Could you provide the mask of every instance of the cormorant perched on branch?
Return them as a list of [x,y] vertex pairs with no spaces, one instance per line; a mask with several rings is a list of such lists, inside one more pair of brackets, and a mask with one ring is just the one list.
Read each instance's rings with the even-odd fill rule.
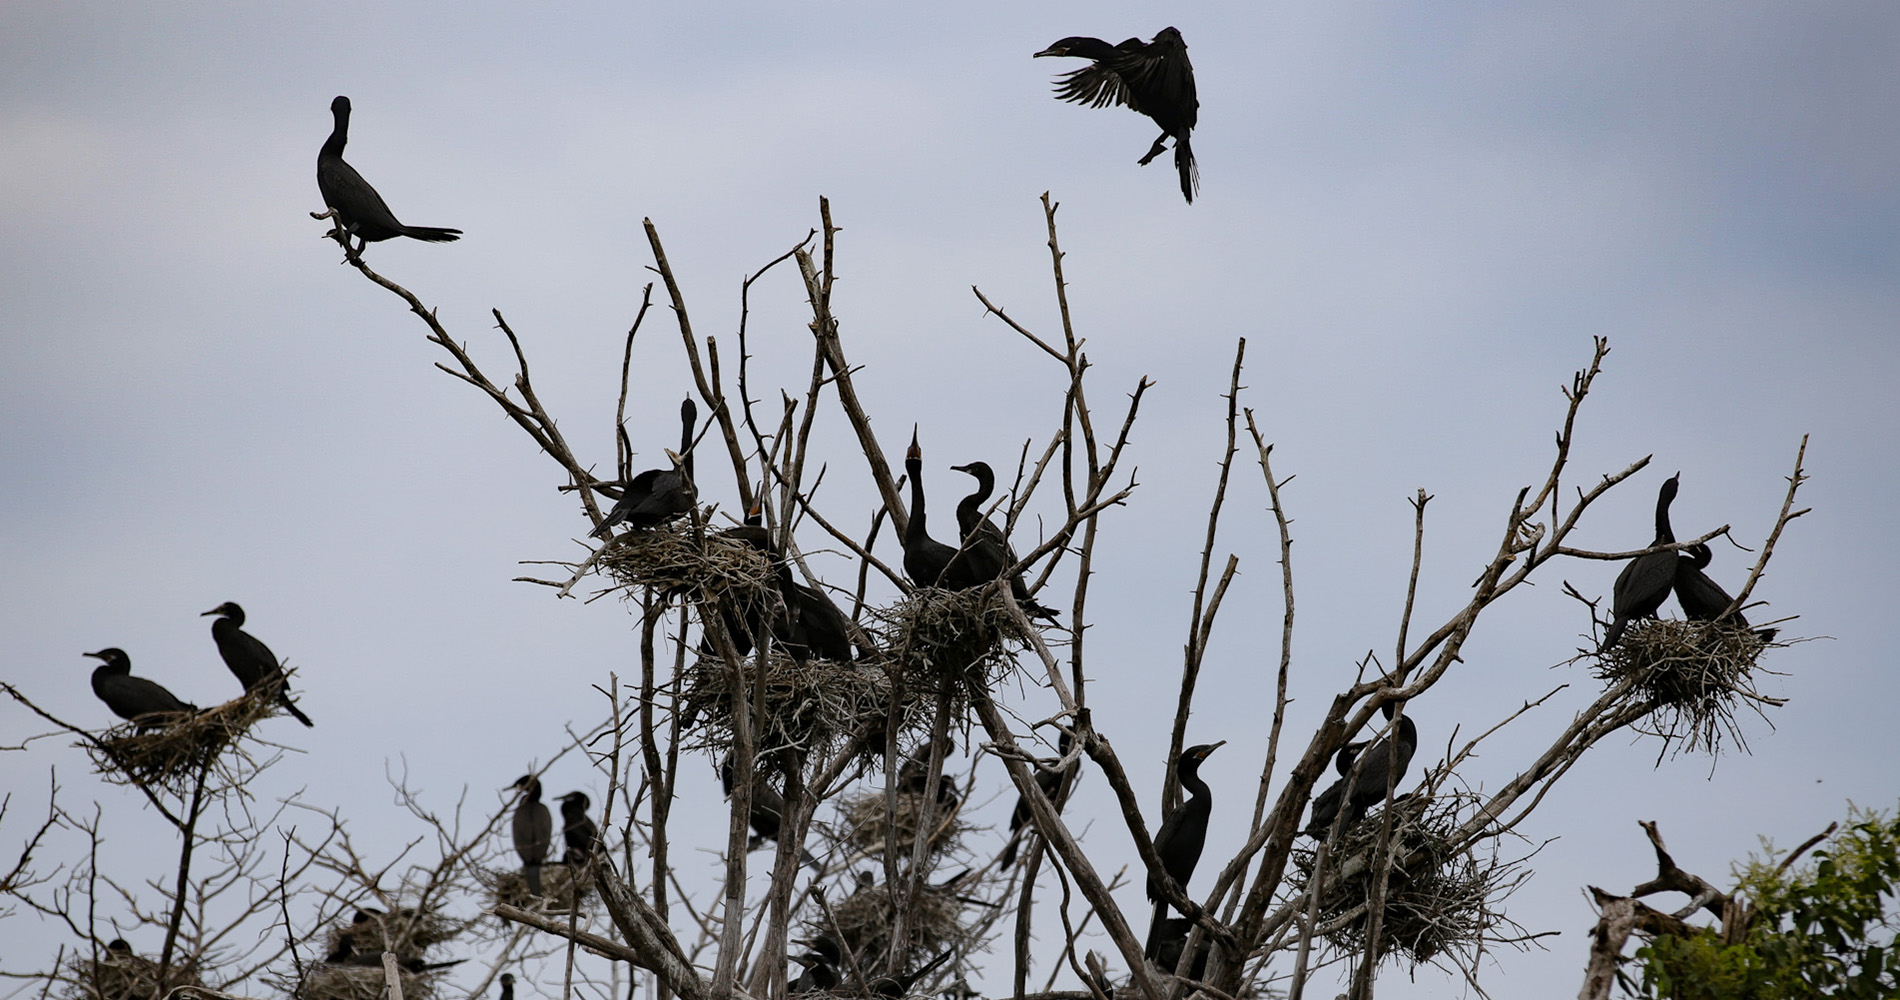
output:
[[[981,511],[993,492],[995,480],[993,471],[987,463],[979,461],[951,468],[970,475],[977,479],[977,489],[958,503],[957,516],[963,548],[962,560],[974,577],[986,581],[994,580],[1018,559],[1000,528]],[[1013,597],[1027,616],[1053,621],[1058,613],[1037,603],[1031,598],[1020,572],[1009,579]]]
[[867,985],[869,994],[894,1000],[907,996],[915,985],[954,954],[953,950],[947,950],[915,971],[896,976],[880,976],[872,978]]
[[1145,166],[1165,149],[1165,140],[1174,138],[1174,160],[1184,197],[1190,204],[1198,189],[1198,172],[1190,146],[1190,133],[1197,123],[1198,105],[1192,68],[1181,32],[1170,26],[1157,33],[1149,43],[1132,37],[1115,46],[1099,38],[1072,36],[1058,41],[1035,56],[1074,56],[1093,60],[1092,64],[1059,77],[1055,94],[1061,100],[1097,107],[1121,104],[1154,120],[1163,131],[1138,163]]
[[139,729],[155,728],[165,723],[158,716],[171,713],[189,714],[196,711],[196,706],[181,701],[160,684],[146,678],[130,676],[130,658],[122,649],[111,647],[82,655],[103,661],[91,674],[91,684],[93,692],[120,718],[137,722]]
[[[1613,619],[1605,634],[1601,650],[1608,651],[1616,646],[1630,622],[1636,619],[1653,619],[1672,588],[1680,559],[1674,551],[1661,551],[1635,557],[1621,571],[1613,587]],[[1655,534],[1651,546],[1670,544],[1676,541],[1669,519],[1669,509],[1678,492],[1679,473],[1663,483],[1659,491],[1655,514]]]
[[521,777],[509,787],[521,790],[522,794],[512,818],[512,837],[514,846],[523,862],[523,873],[531,894],[538,896],[542,893],[541,878],[541,866],[548,856],[552,840],[552,820],[550,810],[541,800],[542,790],[540,780],[530,773]]
[[911,507],[903,541],[905,571],[918,586],[940,586],[950,589],[960,589],[971,584],[959,580],[960,586],[945,578],[953,563],[961,565],[956,548],[932,539],[927,533],[925,494],[922,482],[922,453],[914,427],[912,441],[907,451],[905,464],[910,483]]
[[605,536],[611,528],[623,521],[632,529],[644,529],[659,526],[690,511],[696,499],[693,477],[692,443],[697,411],[693,399],[689,395],[683,402],[680,411],[682,430],[679,453],[667,453],[673,467],[647,470],[636,475],[624,486],[620,499],[589,536],[597,538]]
[[[1037,768],[1034,778],[1035,783],[1056,807],[1059,813],[1062,804],[1055,799],[1065,775],[1079,767],[1079,761],[1071,763],[1068,768],[1060,770],[1055,768],[1069,752],[1073,744],[1073,735],[1066,730],[1061,733],[1058,744],[1058,757],[1052,761],[1047,761]],[[1031,820],[1032,810],[1027,797],[1020,795],[1009,822],[1011,836],[999,858],[999,867],[1007,868],[1014,864],[1023,829]]]
[[574,791],[560,797],[564,840],[566,848],[562,862],[572,867],[586,864],[600,844],[597,825],[585,814],[590,805],[590,799],[584,792]]
[[[781,835],[786,804],[782,793],[772,786],[763,770],[755,770],[754,781],[749,803],[748,822],[754,833],[748,845],[748,850],[756,850],[766,840],[777,842]],[[730,798],[733,792],[734,784],[731,756],[727,755],[720,765],[720,774],[725,797]],[[816,861],[809,851],[801,848],[801,862],[815,866]]]
[[249,693],[267,685],[273,689],[277,703],[308,728],[314,724],[291,700],[280,662],[266,645],[242,629],[246,619],[244,610],[234,602],[226,602],[200,616],[217,616],[211,627],[212,634],[222,659]]
[[[1693,621],[1714,621],[1728,608],[1734,598],[1702,571],[1712,562],[1712,551],[1707,543],[1699,543],[1690,547],[1679,557],[1673,587],[1686,618]],[[1756,629],[1756,635],[1764,642],[1771,642],[1778,633],[1778,628]],[[1727,618],[1742,629],[1750,628],[1747,619],[1739,609]]]
[[[1187,939],[1194,926],[1194,921],[1184,917],[1161,919],[1156,936],[1154,964],[1171,975],[1178,966],[1185,948]],[[1204,940],[1195,952],[1195,956],[1186,973],[1187,978],[1197,980],[1204,979],[1211,942]]]
[[[1177,769],[1180,784],[1189,794],[1165,820],[1153,843],[1165,873],[1185,891],[1203,850],[1211,813],[1211,790],[1198,774],[1200,764],[1226,741],[1211,744],[1196,745],[1182,752]],[[1155,907],[1146,953],[1151,960],[1157,956],[1161,926],[1167,910],[1160,885],[1151,872],[1146,881],[1147,896]]]
[[351,103],[346,96],[338,96],[331,103],[335,126],[319,152],[317,163],[317,179],[321,195],[330,209],[341,233],[358,238],[356,250],[360,253],[365,244],[403,236],[430,242],[448,242],[458,240],[462,231],[450,228],[407,226],[398,221],[377,192],[341,156],[347,142]]
[[1335,756],[1335,769],[1341,777],[1313,800],[1311,821],[1304,832],[1314,837],[1323,837],[1338,813],[1346,788],[1346,779],[1358,755],[1369,745],[1369,740],[1343,745]]

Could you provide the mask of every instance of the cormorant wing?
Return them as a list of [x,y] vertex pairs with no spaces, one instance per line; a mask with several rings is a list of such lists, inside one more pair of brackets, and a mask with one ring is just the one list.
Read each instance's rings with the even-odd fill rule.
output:
[[1095,108],[1130,104],[1128,87],[1116,69],[1102,63],[1096,62],[1062,75],[1056,79],[1055,94],[1059,100],[1076,103]]
[[1198,101],[1192,70],[1184,43],[1178,32],[1169,29],[1157,34],[1154,41],[1145,45],[1124,43],[1118,49],[1120,54],[1111,67],[1124,87],[1124,100],[1132,109],[1160,120],[1164,118],[1180,118],[1179,124],[1191,128],[1196,124]]

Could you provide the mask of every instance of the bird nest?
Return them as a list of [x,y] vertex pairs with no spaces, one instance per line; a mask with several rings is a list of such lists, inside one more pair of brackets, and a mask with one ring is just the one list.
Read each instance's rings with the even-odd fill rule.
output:
[[1724,622],[1649,620],[1632,623],[1617,645],[1598,654],[1593,673],[1611,683],[1633,682],[1632,699],[1651,708],[1650,727],[1668,744],[1680,741],[1684,750],[1717,753],[1725,735],[1738,744],[1746,746],[1735,720],[1735,709],[1745,703],[1759,714],[1763,705],[1778,706],[1783,701],[1758,694],[1753,679],[1762,651],[1778,644],[1766,641],[1756,630]]
[[541,866],[540,875],[542,891],[538,896],[529,891],[527,880],[520,868],[489,869],[477,868],[475,874],[495,904],[506,904],[529,910],[554,913],[570,913],[589,897],[586,881],[577,880],[578,870],[563,863],[546,863]]
[[600,563],[608,575],[624,587],[649,587],[666,594],[697,594],[702,590],[753,595],[772,585],[774,572],[769,556],[750,544],[703,529],[706,522],[702,515],[696,530],[692,519],[683,519],[658,527],[620,532],[603,550]]
[[[908,855],[915,840],[924,805],[929,801],[922,793],[900,790],[895,795],[895,824],[891,824],[884,790],[876,789],[842,797],[840,804],[840,822],[830,831],[836,841],[854,855],[877,858],[883,856],[888,842],[894,835],[901,854]],[[960,819],[961,797],[939,805],[933,810],[932,827],[928,834],[928,846],[933,855],[952,845],[969,829]]]
[[[816,754],[832,754],[858,734],[886,730],[891,708],[892,682],[885,670],[868,662],[846,663],[816,658],[800,662],[773,649],[760,665],[757,653],[742,659],[739,680],[745,687],[745,701],[755,721],[753,737],[763,752],[795,746]],[[734,671],[722,658],[704,655],[687,673],[683,681],[684,728],[691,731],[689,747],[724,753],[736,744],[733,711]],[[923,704],[913,694],[900,708],[900,730],[922,725]]]
[[453,939],[467,927],[470,922],[448,917],[435,910],[400,907],[393,913],[375,913],[359,910],[353,923],[333,925],[327,933],[325,944],[328,953],[334,953],[343,937],[349,935],[354,952],[360,956],[378,956],[386,950],[406,959],[420,957],[426,949]]
[[1027,644],[1029,635],[1015,615],[1011,615],[995,587],[981,587],[958,591],[923,586],[890,607],[870,611],[881,639],[879,646],[908,671],[925,673],[949,679],[962,678],[974,683],[991,684],[1016,665],[1005,643]]
[[154,714],[143,718],[162,721],[156,728],[148,722],[127,722],[101,733],[96,742],[85,745],[99,773],[109,781],[159,787],[175,792],[184,792],[197,772],[213,763],[222,752],[236,744],[256,723],[277,713],[276,691],[261,687],[225,703],[202,711]]
[[[387,993],[382,965],[312,964],[294,993],[297,1000],[383,1000]],[[404,1000],[431,1000],[435,993],[436,975],[430,972],[416,973],[398,968],[398,976]]]
[[[853,892],[830,905],[830,922],[821,914],[806,924],[805,930],[812,937],[829,936],[841,940],[867,978],[874,978],[889,968],[909,969],[948,950],[970,944],[971,932],[962,919],[962,906],[956,889],[923,883],[919,888],[908,914],[911,946],[900,962],[890,963],[897,913],[888,890],[882,884]],[[849,981],[851,964],[849,960],[839,965],[839,973]]]
[[199,967],[189,962],[170,968],[161,983],[158,962],[122,951],[108,950],[100,950],[98,959],[75,957],[68,962],[66,981],[60,995],[66,1000],[159,1000],[172,989],[182,986],[203,987]]
[[[1397,952],[1419,965],[1451,953],[1467,969],[1504,920],[1497,907],[1522,879],[1516,864],[1454,848],[1451,838],[1460,823],[1460,796],[1430,797],[1418,794],[1396,798],[1391,806],[1393,823],[1387,856],[1393,860],[1386,879],[1377,959]],[[1369,925],[1367,918],[1382,823],[1377,813],[1343,831],[1328,854],[1326,887],[1319,903],[1317,933],[1341,954],[1366,954]],[[1293,851],[1289,884],[1304,893],[1312,878],[1317,848],[1299,847]]]

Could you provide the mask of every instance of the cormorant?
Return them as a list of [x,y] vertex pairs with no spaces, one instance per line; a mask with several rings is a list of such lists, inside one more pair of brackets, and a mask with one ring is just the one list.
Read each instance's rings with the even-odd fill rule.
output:
[[[339,934],[335,948],[323,960],[325,964],[371,967],[379,967],[383,964],[381,954],[360,953],[355,950],[353,931]],[[404,971],[417,974],[449,968],[463,963],[467,959],[461,959],[429,964],[419,957],[411,956],[398,956],[397,963]]]
[[1099,38],[1073,36],[1058,41],[1035,56],[1071,56],[1092,59],[1092,64],[1059,77],[1055,95],[1062,100],[1098,108],[1120,103],[1153,119],[1163,132],[1138,162],[1145,166],[1165,149],[1165,140],[1174,138],[1174,160],[1184,197],[1190,204],[1198,189],[1198,173],[1190,145],[1190,133],[1197,123],[1198,103],[1192,69],[1181,33],[1171,25],[1156,34],[1150,43],[1132,37],[1115,46]]
[[786,602],[789,620],[783,634],[778,637],[788,653],[801,662],[812,656],[839,662],[849,662],[853,659],[854,649],[849,632],[849,621],[823,591],[797,582],[792,578],[789,567],[781,567],[780,588]]
[[843,961],[842,952],[835,938],[827,933],[816,938],[799,942],[809,949],[805,954],[793,957],[792,961],[805,966],[805,970],[788,984],[788,994],[822,991],[830,991],[841,983],[839,968]]
[[521,777],[510,787],[521,790],[521,796],[512,818],[512,834],[514,846],[523,862],[523,873],[531,894],[538,896],[542,893],[541,878],[541,866],[550,851],[552,832],[552,821],[549,809],[541,800],[542,788],[538,778],[530,774]]
[[[1707,543],[1699,543],[1686,549],[1678,562],[1674,584],[1674,591],[1686,618],[1692,621],[1715,621],[1728,607],[1734,598],[1702,571],[1712,562],[1712,551]],[[1756,635],[1764,642],[1771,642],[1778,633],[1776,628],[1756,629]],[[1743,630],[1749,628],[1749,623],[1742,613],[1738,610],[1727,618]]]
[[1339,809],[1346,789],[1346,779],[1358,755],[1369,745],[1369,740],[1343,745],[1335,756],[1335,769],[1341,777],[1315,798],[1312,805],[1312,818],[1304,832],[1309,836],[1324,837]]
[[975,579],[969,581],[944,579],[954,563],[962,570],[957,548],[931,539],[927,533],[925,493],[922,481],[922,453],[914,428],[912,441],[907,451],[905,464],[910,483],[911,507],[903,541],[905,571],[918,586],[940,586],[950,589],[962,589],[985,581]]
[[168,714],[187,714],[197,711],[196,706],[181,701],[160,684],[146,678],[130,676],[130,658],[122,649],[111,647],[82,655],[103,661],[91,674],[91,684],[93,692],[120,718],[137,722],[140,730],[164,726]]
[[893,1000],[908,996],[912,987],[954,954],[954,950],[947,950],[915,971],[896,976],[880,976],[872,978],[868,986],[868,991],[871,995],[889,998]]
[[280,662],[266,645],[242,629],[246,619],[243,609],[234,602],[227,602],[200,616],[219,616],[212,624],[212,634],[222,659],[249,693],[267,684],[273,689],[277,703],[306,727],[312,727],[313,723],[290,698]]
[[515,977],[510,973],[502,973],[499,978],[500,986],[499,1000],[514,1000],[514,989]]
[[[963,559],[973,576],[986,582],[996,579],[1018,559],[1000,528],[981,511],[994,490],[994,472],[987,463],[979,461],[960,466],[953,466],[952,470],[969,474],[977,480],[977,489],[958,503],[957,516],[963,547]],[[1030,596],[1020,573],[1010,577],[1011,592],[1020,607],[1031,617],[1054,621],[1058,613],[1035,602]]]
[[690,511],[696,499],[692,445],[697,412],[693,399],[689,396],[683,402],[680,411],[682,430],[679,453],[667,453],[672,464],[671,468],[646,470],[634,476],[623,488],[621,497],[600,524],[590,533],[590,537],[604,537],[612,527],[624,521],[632,529],[646,529],[664,524]]
[[[1066,770],[1057,770],[1056,766],[1069,752],[1074,741],[1071,732],[1063,731],[1058,742],[1058,757],[1054,760],[1041,762],[1034,776],[1035,783],[1060,812],[1062,803],[1055,799],[1065,775],[1079,767],[1079,761],[1072,762]],[[999,858],[999,867],[1007,868],[1014,864],[1023,829],[1030,822],[1032,811],[1027,797],[1020,795],[1009,821],[1011,836]]]
[[[1185,917],[1163,918],[1156,935],[1154,964],[1171,975],[1178,966],[1189,935],[1195,922]],[[1186,973],[1187,978],[1197,980],[1204,978],[1211,942],[1204,940],[1196,950],[1194,959]]]
[[347,141],[351,103],[346,96],[337,96],[331,104],[334,121],[333,131],[323,144],[317,158],[317,180],[322,197],[334,215],[338,229],[345,235],[359,238],[356,250],[360,253],[367,242],[377,242],[400,236],[431,242],[450,242],[459,239],[462,231],[450,228],[407,226],[398,221],[377,192],[341,157]]
[[560,797],[564,840],[566,848],[562,863],[571,866],[581,866],[586,864],[599,846],[599,833],[597,825],[585,814],[590,805],[590,799],[584,792],[574,791]]
[[[1606,651],[1615,647],[1631,621],[1637,619],[1653,619],[1670,592],[1676,576],[1679,558],[1674,551],[1661,551],[1635,557],[1621,571],[1613,587],[1613,619],[1605,634],[1601,650]],[[1651,546],[1675,543],[1675,538],[1669,519],[1669,508],[1678,492],[1679,473],[1663,483],[1659,491],[1655,515],[1655,534]]]
[[[1210,789],[1197,773],[1201,763],[1226,741],[1211,744],[1196,745],[1182,752],[1177,769],[1180,784],[1189,794],[1165,820],[1153,843],[1165,873],[1185,890],[1203,850],[1212,804]],[[1146,954],[1156,958],[1162,921],[1167,914],[1167,904],[1163,899],[1160,885],[1151,873],[1146,880],[1147,897],[1156,905]]]
[[[780,837],[786,804],[783,795],[770,784],[764,771],[755,769],[755,774],[749,809],[748,822],[754,833],[748,844],[748,850],[757,850],[766,839],[777,842]],[[734,786],[733,773],[730,754],[720,765],[720,774],[725,797],[730,799]],[[815,859],[808,850],[801,848],[801,862],[816,865]]]
[[[1407,714],[1399,720],[1395,742],[1389,736],[1373,742],[1360,753],[1363,758],[1349,792],[1333,795],[1329,803],[1325,794],[1315,799],[1312,819],[1304,833],[1319,839],[1326,838],[1343,797],[1346,813],[1343,829],[1348,829],[1360,820],[1370,807],[1384,801],[1389,783],[1395,788],[1404,777],[1417,747],[1417,731],[1411,715]],[[1344,760],[1344,771],[1350,771],[1354,762],[1346,757],[1347,748],[1342,748],[1336,767]],[[1381,707],[1385,718],[1391,719],[1396,711],[1396,703],[1388,702]],[[1333,792],[1345,784],[1343,779],[1327,792]]]

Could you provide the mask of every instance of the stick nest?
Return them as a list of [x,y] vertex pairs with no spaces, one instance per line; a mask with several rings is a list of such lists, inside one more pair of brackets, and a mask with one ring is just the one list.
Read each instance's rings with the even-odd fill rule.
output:
[[333,953],[343,935],[349,935],[355,952],[360,955],[379,955],[384,951],[392,951],[402,958],[420,958],[426,949],[451,940],[467,928],[469,922],[449,917],[432,908],[399,907],[394,913],[382,914],[357,911],[368,919],[332,926],[326,937],[326,948]]
[[1758,695],[1753,679],[1763,650],[1782,644],[1765,641],[1755,630],[1725,622],[1702,622],[1671,620],[1645,620],[1632,623],[1617,646],[1598,654],[1593,673],[1611,684],[1634,680],[1633,699],[1651,706],[1653,731],[1668,743],[1681,741],[1684,750],[1718,753],[1724,735],[1745,748],[1745,741],[1736,726],[1735,709],[1745,702],[1759,714],[1763,705],[1779,706],[1781,700]]
[[127,722],[101,733],[96,744],[85,744],[99,774],[110,782],[163,788],[181,794],[187,790],[196,773],[241,739],[257,723],[278,713],[275,688],[260,687],[226,703],[194,713],[163,713],[144,717],[148,720],[162,720],[162,724],[153,728],[150,722]]
[[[1393,826],[1389,848],[1393,863],[1386,880],[1384,914],[1380,929],[1380,958],[1396,952],[1421,965],[1450,952],[1462,957],[1461,967],[1469,967],[1504,919],[1496,909],[1522,878],[1515,865],[1452,847],[1450,838],[1460,822],[1459,796],[1433,798],[1418,793],[1393,800]],[[1367,945],[1367,909],[1372,887],[1381,822],[1377,812],[1343,831],[1328,857],[1328,883],[1318,909],[1319,934],[1340,953],[1364,955]],[[1317,847],[1295,848],[1289,884],[1304,893],[1312,877]]]
[[67,1000],[159,1000],[171,989],[182,986],[204,986],[200,970],[195,964],[187,961],[170,969],[161,985],[159,962],[129,953],[100,950],[98,959],[75,957],[68,963],[68,977],[60,993]]
[[957,591],[924,586],[886,609],[869,609],[883,649],[907,671],[989,685],[1001,679],[1016,663],[1005,643],[1027,644],[1030,638],[1014,615],[1010,614],[995,586]]
[[[747,704],[755,714],[754,738],[762,753],[795,746],[817,754],[832,754],[859,733],[886,730],[892,697],[890,677],[883,669],[869,662],[846,663],[814,658],[801,663],[774,649],[765,659],[762,679],[757,654],[744,657],[740,671]],[[733,710],[733,672],[722,658],[704,655],[687,673],[683,681],[684,729],[692,730],[687,747],[724,753],[736,744]],[[912,696],[900,709],[900,729],[928,726],[922,699]]]
[[[383,1000],[387,993],[381,964],[370,966],[321,964],[311,964],[295,993],[296,1000]],[[436,972],[413,973],[399,968],[398,973],[404,1000],[430,1000],[435,995]]]
[[512,905],[523,909],[549,913],[570,913],[588,898],[588,885],[576,879],[577,871],[564,863],[543,863],[540,872],[542,892],[538,897],[531,893],[522,870],[518,868],[493,869],[477,868],[474,876],[489,893],[493,903]]
[[717,593],[731,592],[736,596],[754,596],[772,585],[774,572],[769,556],[753,546],[702,528],[706,522],[702,510],[701,530],[695,532],[692,519],[682,519],[659,527],[620,532],[606,547],[600,561],[609,577],[625,587],[650,587],[663,593],[699,595],[701,588]]
[[[840,938],[867,978],[875,978],[889,968],[909,970],[948,950],[974,944],[970,930],[961,919],[962,904],[956,896],[969,890],[920,884],[909,918],[913,945],[895,966],[890,963],[896,914],[889,891],[881,885],[855,891],[832,904],[829,910],[836,923],[836,930],[819,915],[804,927],[809,937],[830,936]],[[847,983],[850,979],[850,962],[842,963],[838,970]],[[939,974],[953,972],[949,967],[938,969]]]
[[[916,835],[923,808],[929,801],[924,794],[901,790],[896,793],[894,830],[888,822],[885,793],[881,788],[843,797],[840,802],[840,824],[832,832],[834,839],[853,854],[868,857],[883,857],[886,844],[894,833],[901,854],[908,856]],[[961,797],[949,802],[936,805],[927,847],[933,856],[955,844],[970,828],[960,820]]]

